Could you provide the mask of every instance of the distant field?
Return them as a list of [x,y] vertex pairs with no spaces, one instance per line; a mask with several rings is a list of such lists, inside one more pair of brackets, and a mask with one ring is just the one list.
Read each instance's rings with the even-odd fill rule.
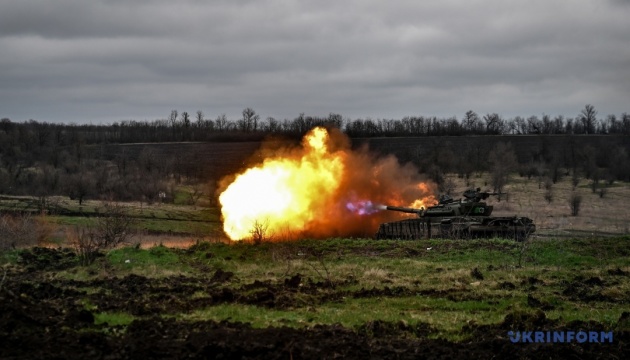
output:
[[[493,216],[524,216],[533,219],[537,227],[534,237],[544,236],[563,237],[606,236],[630,233],[630,183],[615,183],[607,188],[606,194],[602,197],[592,191],[587,180],[582,179],[574,191],[583,197],[579,216],[570,216],[569,198],[573,191],[570,177],[565,177],[552,187],[554,196],[552,202],[548,203],[544,197],[545,190],[536,178],[527,179],[514,174],[504,191],[509,194],[500,201],[495,197],[491,197],[485,201],[494,206]],[[145,204],[137,202],[121,203],[135,220],[134,227],[137,234],[133,240],[148,246],[160,243],[178,247],[187,246],[199,240],[225,240],[220,219],[220,209],[210,206],[207,194],[196,206],[188,205],[184,196],[181,203],[171,204]],[[100,201],[87,200],[80,207],[77,201],[62,197],[52,197],[48,199],[52,212],[46,217],[47,221],[55,225],[55,231],[52,237],[52,244],[64,244],[67,229],[76,226],[90,226],[94,216],[101,216],[104,203]],[[33,197],[0,196],[0,211],[24,211],[36,213],[39,199]],[[467,187],[465,180],[449,174],[446,178],[455,184],[452,194],[457,200],[467,188],[479,187],[483,190],[492,190],[489,185],[488,174],[474,174]]]
[[[486,201],[494,206],[493,216],[525,216],[533,219],[537,227],[536,235],[555,236],[584,236],[618,234],[630,234],[630,184],[618,182],[607,188],[607,192],[603,198],[597,193],[593,193],[589,185],[591,180],[582,179],[575,190],[582,198],[579,216],[572,216],[569,204],[569,198],[574,193],[570,177],[565,177],[552,186],[553,200],[549,204],[544,197],[545,190],[543,185],[539,189],[539,182],[536,178],[529,179],[520,177],[514,173],[504,191],[509,195],[499,202],[495,196],[490,198]],[[492,191],[487,174],[480,176],[472,176],[469,187],[478,187]],[[448,176],[456,185],[454,193],[458,196],[467,188],[465,181],[454,176]]]
[[[136,233],[132,239],[132,243],[140,243],[146,246],[162,244],[170,246],[184,247],[202,240],[224,239],[220,218],[220,213],[217,208],[208,206],[206,199],[201,199],[200,204],[205,205],[165,204],[154,203],[150,205],[137,202],[123,202],[119,203],[133,220],[132,230]],[[92,200],[88,200],[79,205],[78,201],[59,196],[48,198],[50,213],[42,217],[37,213],[38,199],[33,197],[21,196],[0,196],[0,211],[11,212],[31,213],[48,224],[52,232],[48,241],[50,245],[68,245],[67,239],[69,231],[73,228],[94,226],[95,217],[104,216],[105,202]]]

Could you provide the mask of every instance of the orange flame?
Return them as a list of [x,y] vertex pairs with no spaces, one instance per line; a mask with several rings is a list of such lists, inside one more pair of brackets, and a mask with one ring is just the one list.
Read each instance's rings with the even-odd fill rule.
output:
[[314,128],[303,139],[301,148],[278,150],[266,157],[262,164],[247,169],[224,187],[219,197],[225,232],[232,240],[250,239],[256,226],[262,226],[268,238],[295,238],[304,236],[319,237],[360,235],[369,237],[375,232],[379,222],[399,216],[390,212],[380,212],[363,216],[349,210],[347,205],[352,202],[370,200],[374,203],[420,207],[434,204],[433,185],[419,180],[416,168],[410,165],[400,166],[395,158],[391,157],[378,159],[368,153],[366,149],[351,152],[348,139],[338,131],[332,133],[323,128]]

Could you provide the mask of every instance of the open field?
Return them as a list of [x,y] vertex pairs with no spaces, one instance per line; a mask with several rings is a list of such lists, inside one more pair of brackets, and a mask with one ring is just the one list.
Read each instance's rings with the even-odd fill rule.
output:
[[[581,179],[574,191],[571,177],[567,176],[562,178],[558,183],[552,185],[553,199],[549,204],[544,196],[545,192],[544,185],[535,178],[528,179],[514,174],[504,190],[507,194],[507,198],[503,197],[500,201],[495,197],[488,198],[487,203],[494,205],[493,216],[525,216],[531,218],[537,226],[536,236],[582,236],[624,234],[630,234],[630,184],[621,182],[606,187],[606,194],[602,197],[592,191],[590,186],[591,180]],[[455,185],[454,196],[458,198],[466,189],[479,187],[483,190],[491,190],[488,173],[478,176],[473,174],[467,187],[464,180],[452,175],[448,177]],[[571,211],[569,203],[570,198],[574,192],[583,198],[578,216],[571,216]]]
[[[449,240],[393,241],[334,239],[262,244],[202,242],[185,250],[160,247],[145,249],[130,247],[110,251],[90,266],[80,266],[73,251],[39,248],[5,251],[0,259],[4,273],[0,284],[0,337],[5,345],[0,348],[0,358],[46,357],[71,358],[215,357],[282,358],[384,357],[393,358],[440,357],[581,358],[622,358],[630,349],[630,237],[566,239],[547,238],[518,243],[498,239],[467,241]],[[580,330],[613,332],[613,343],[513,344],[506,333],[511,330],[530,331]]]
[[[132,229],[136,235],[132,238],[134,243],[140,243],[144,246],[151,246],[161,244],[167,246],[184,247],[201,240],[212,240],[225,237],[221,231],[220,215],[218,209],[209,206],[206,199],[200,199],[199,205],[188,205],[185,198],[181,203],[169,204],[154,203],[150,205],[138,202],[122,202],[118,203],[133,220]],[[107,202],[87,200],[80,206],[77,201],[58,196],[48,198],[49,213],[41,218],[38,214],[38,198],[26,196],[0,196],[0,211],[11,213],[30,213],[46,222],[53,231],[47,242],[39,245],[60,246],[69,245],[67,241],[68,232],[77,227],[93,227],[95,218],[105,215]]]
[[[533,219],[537,227],[534,237],[570,237],[624,235],[630,233],[630,183],[618,182],[606,186],[606,194],[602,197],[590,189],[591,180],[581,179],[574,190],[571,177],[565,176],[552,186],[553,200],[549,203],[545,198],[545,189],[542,181],[534,177],[530,179],[513,174],[504,191],[508,194],[500,199],[492,197],[486,201],[494,207],[493,216],[525,216]],[[133,228],[137,234],[134,240],[148,246],[159,244],[184,247],[197,241],[226,239],[221,229],[220,211],[209,202],[210,195],[206,194],[194,205],[189,205],[186,190],[183,186],[177,201],[172,204],[129,202],[119,203],[134,220]],[[90,226],[95,216],[102,216],[105,202],[92,200],[84,201],[82,205],[66,197],[57,196],[47,198],[50,213],[46,217],[46,221],[54,225],[55,231],[51,242],[55,245],[65,245],[64,240],[68,229],[77,226]],[[474,173],[468,181],[455,175],[447,175],[446,179],[454,184],[451,194],[458,199],[466,189],[479,187],[483,190],[491,190],[488,173]],[[0,196],[0,211],[37,213],[39,204],[37,197],[21,196]],[[574,192],[583,198],[578,216],[571,216],[569,200]]]

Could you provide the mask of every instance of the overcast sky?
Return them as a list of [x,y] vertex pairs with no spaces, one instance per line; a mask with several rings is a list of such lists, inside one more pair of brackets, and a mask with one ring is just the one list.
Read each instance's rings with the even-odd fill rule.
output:
[[336,112],[348,118],[398,118],[415,115],[461,118],[468,109],[483,115],[494,111],[505,117],[549,114],[575,117],[586,104],[593,104],[601,117],[630,111],[630,0],[443,0],[439,1],[327,0],[293,1],[269,0],[176,0],[0,0],[0,116],[16,121],[35,120],[53,122],[93,123],[166,118],[172,109],[194,113],[199,110],[212,119],[225,112],[231,120],[240,118],[242,109],[250,106],[263,117],[294,118],[302,112],[317,117]]

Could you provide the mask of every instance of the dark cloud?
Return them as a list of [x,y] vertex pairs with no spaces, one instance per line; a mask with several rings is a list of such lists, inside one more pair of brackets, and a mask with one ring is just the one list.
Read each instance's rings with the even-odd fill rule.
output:
[[172,108],[191,111],[202,109],[209,117],[224,113],[236,118],[245,106],[254,107],[261,115],[292,118],[301,112],[316,115],[338,112],[349,117],[395,118],[415,114],[460,117],[467,110],[502,113],[507,116],[548,113],[573,116],[587,103],[595,104],[601,114],[627,112],[626,100],[630,94],[628,6],[616,6],[629,1],[611,0],[607,2],[578,0],[511,2],[488,0],[471,2],[367,1],[205,1],[7,0],[0,5],[0,116],[20,120],[32,118],[50,121],[112,121],[131,118],[148,119],[167,116]]

